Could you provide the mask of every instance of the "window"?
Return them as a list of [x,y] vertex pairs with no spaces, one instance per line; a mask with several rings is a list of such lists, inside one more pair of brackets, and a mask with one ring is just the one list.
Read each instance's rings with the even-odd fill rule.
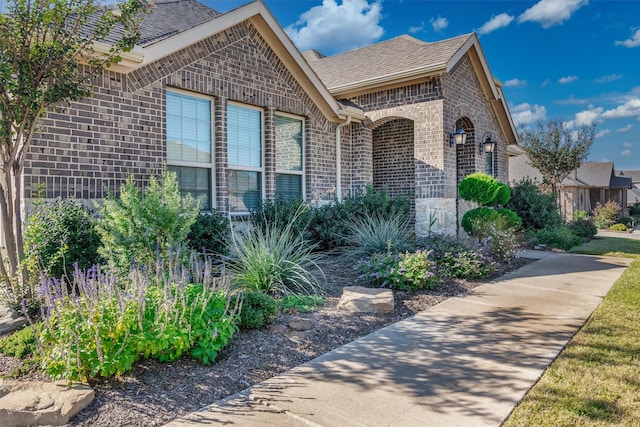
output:
[[275,119],[276,151],[276,196],[280,196],[288,200],[298,198],[304,198],[303,186],[304,173],[303,168],[303,136],[304,124],[302,119],[288,115],[276,114]]
[[262,175],[263,171],[262,150],[262,110],[255,108],[229,103],[227,107],[227,145],[229,204],[230,212],[245,213],[257,207],[262,195]]
[[204,97],[188,95],[181,92],[167,91],[166,96],[166,116],[167,158],[168,170],[176,173],[182,196],[189,194],[198,199],[202,210],[212,210],[212,171],[213,167],[212,144],[212,116],[211,99]]

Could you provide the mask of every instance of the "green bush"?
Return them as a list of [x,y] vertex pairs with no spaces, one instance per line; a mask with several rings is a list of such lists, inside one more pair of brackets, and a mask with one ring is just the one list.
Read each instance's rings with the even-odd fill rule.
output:
[[17,358],[23,358],[35,352],[36,348],[36,336],[31,327],[25,327],[9,335],[7,335],[0,337],[0,354]]
[[74,284],[77,294],[68,294],[65,286],[55,279],[43,281],[41,288],[42,294],[43,326],[39,334],[40,347],[38,351],[43,368],[52,378],[84,381],[97,376],[107,377],[121,374],[131,369],[133,363],[142,358],[152,357],[160,361],[174,360],[186,353],[206,364],[212,363],[221,349],[228,344],[237,327],[234,322],[235,314],[230,308],[225,281],[211,269],[211,264],[193,257],[187,270],[174,259],[169,266],[158,264],[158,268],[165,273],[151,277],[141,271],[132,270],[128,280],[122,280],[95,267],[85,272],[78,270],[74,271]]
[[511,190],[511,199],[505,206],[515,212],[521,219],[522,223],[522,227],[528,230],[540,230],[546,227],[553,227],[561,225],[564,221],[559,212],[555,197],[551,194],[543,194],[533,182],[529,180],[523,180],[513,186]]
[[617,202],[613,201],[609,201],[603,205],[599,202],[597,202],[595,208],[593,209],[594,221],[596,227],[601,229],[609,227],[616,222],[616,219],[621,209],[621,207]]
[[582,243],[582,238],[574,233],[571,227],[567,226],[559,226],[561,227],[547,228],[539,231],[536,236],[539,243],[544,244],[550,247],[564,250],[568,250]]
[[479,208],[471,209],[464,214],[461,221],[461,225],[464,231],[471,236],[475,237],[484,238],[480,233],[476,224],[491,222],[497,220],[501,215],[494,209],[486,207],[481,207]]
[[510,191],[508,187],[493,177],[483,173],[473,173],[464,178],[458,186],[460,197],[464,200],[476,202],[482,206],[491,206],[504,205],[510,200]]
[[139,191],[131,175],[120,189],[119,198],[109,196],[99,210],[102,216],[97,225],[98,231],[103,239],[99,252],[107,261],[110,268],[114,268],[121,275],[126,275],[131,267],[132,263],[139,265],[154,265],[158,252],[164,259],[168,258],[170,249],[180,248],[185,244],[192,225],[195,221],[198,214],[198,202],[191,197],[181,198],[175,173],[164,170],[160,178],[152,176],[148,185],[143,191]]
[[611,225],[610,228],[613,231],[627,231],[627,226],[623,224],[619,223],[618,223]]
[[473,227],[481,238],[480,240],[485,246],[489,256],[497,261],[504,262],[515,258],[517,251],[521,244],[520,236],[517,231],[513,226],[509,218],[500,215],[491,221],[474,220]]
[[579,210],[577,210],[573,212],[573,220],[574,222],[579,220],[588,219],[589,217],[588,213],[585,211]]
[[631,217],[621,217],[618,222],[627,226],[627,228],[634,228],[637,222],[636,222],[635,218]]
[[597,229],[589,217],[586,217],[575,220],[567,226],[572,230],[572,232],[576,235],[582,238],[591,238],[597,234]]
[[439,282],[439,278],[434,274],[435,266],[430,257],[430,251],[419,250],[415,252],[407,252],[402,254],[384,253],[375,253],[357,263],[356,268],[359,274],[357,282],[373,286],[389,288],[402,291],[409,291],[435,288]]
[[345,238],[347,245],[345,249],[347,256],[358,259],[375,253],[379,253],[389,251],[393,253],[398,253],[413,249],[412,241],[413,229],[407,217],[398,216],[387,218],[380,216],[364,216],[364,217],[352,219],[348,224],[350,234]]
[[187,237],[189,248],[197,252],[215,255],[225,255],[229,253],[225,243],[229,240],[230,232],[230,220],[216,210],[210,213],[202,213],[196,217],[196,219],[192,225],[189,233]]
[[242,302],[238,324],[241,329],[257,329],[272,323],[277,314],[278,308],[276,301],[272,296],[261,292],[251,292],[242,293],[240,296]]
[[325,304],[325,298],[319,295],[309,295],[305,296],[293,295],[287,295],[282,298],[277,300],[279,310],[291,313],[310,313],[316,311],[317,307]]
[[491,260],[485,252],[479,248],[468,246],[454,237],[443,235],[431,235],[421,240],[421,246],[426,250],[431,250],[431,258],[435,263],[438,275],[442,277],[471,279],[488,277],[492,275],[496,272],[496,266],[495,262]]
[[291,222],[283,227],[276,225],[269,225],[264,228],[256,226],[243,235],[233,231],[228,245],[230,249],[230,255],[224,258],[232,274],[232,283],[242,289],[267,293],[273,295],[286,295],[293,294],[304,295],[320,293],[320,284],[317,276],[313,274],[314,270],[321,274],[321,270],[317,263],[320,258],[319,254],[313,253],[314,246],[307,243],[303,236],[294,230],[295,217]]
[[516,230],[520,229],[522,222],[520,218],[517,213],[510,209],[504,208],[500,208],[502,209],[497,209],[498,214],[506,220],[506,225]]
[[87,210],[73,199],[58,199],[50,203],[40,201],[35,204],[34,209],[26,221],[24,237],[26,262],[31,275],[37,278],[40,272],[44,272],[47,276],[59,278],[72,275],[73,270],[73,264],[77,262],[78,268],[85,269],[98,262],[98,248],[100,244],[100,237],[96,230],[93,219]]

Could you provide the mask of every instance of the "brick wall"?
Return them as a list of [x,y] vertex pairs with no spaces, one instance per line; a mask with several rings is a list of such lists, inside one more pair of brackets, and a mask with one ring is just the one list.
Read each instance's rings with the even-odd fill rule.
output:
[[[225,209],[227,204],[226,173],[226,105],[230,100],[264,108],[265,153],[273,153],[274,117],[277,111],[305,117],[306,197],[328,198],[335,183],[335,125],[326,119],[254,27],[245,22],[127,74],[105,71],[95,83],[95,96],[51,111],[40,121],[40,131],[35,137],[25,165],[25,195],[28,199],[40,183],[46,185],[45,197],[75,197],[81,199],[102,199],[107,188],[114,191],[130,173],[141,184],[161,168],[166,159],[165,126],[165,89],[170,87],[210,96],[213,103],[214,116],[213,133],[216,188],[213,195],[219,209]],[[266,195],[273,195],[273,177],[266,176]],[[267,159],[264,164],[267,175],[273,174],[273,162]]]
[[413,176],[415,171],[414,160],[414,130],[412,121],[405,119],[396,119],[382,125],[373,130],[373,187],[380,189],[386,189],[391,196],[405,196],[414,192],[414,181]]

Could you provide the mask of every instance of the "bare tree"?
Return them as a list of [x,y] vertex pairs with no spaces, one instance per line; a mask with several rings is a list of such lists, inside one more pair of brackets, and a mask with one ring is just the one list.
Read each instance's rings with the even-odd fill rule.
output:
[[563,126],[562,120],[558,119],[545,122],[538,122],[536,129],[526,128],[520,130],[520,145],[528,156],[531,166],[539,170],[545,182],[551,186],[553,194],[557,194],[557,186],[574,170],[578,168],[587,157],[595,136],[595,125],[584,126],[576,132],[571,132]]
[[40,118],[50,106],[84,98],[91,96],[91,82],[109,65],[119,62],[121,53],[131,50],[139,38],[139,26],[142,15],[150,6],[149,0],[127,0],[117,5],[107,6],[91,0],[9,0],[6,13],[0,16],[0,231],[2,248],[0,252],[0,278],[16,303],[23,297],[22,285],[27,282],[27,271],[24,265],[22,210],[23,198],[22,177],[26,157]]

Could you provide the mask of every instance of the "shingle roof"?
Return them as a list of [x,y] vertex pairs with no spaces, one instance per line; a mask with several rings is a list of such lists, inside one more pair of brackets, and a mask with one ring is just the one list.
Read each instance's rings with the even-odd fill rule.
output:
[[[156,0],[153,7],[148,14],[144,15],[143,21],[140,26],[141,38],[137,44],[144,47],[194,27],[212,19],[221,14],[196,0]],[[121,38],[123,34],[123,28],[120,26],[113,29],[109,37],[104,42],[109,43],[113,43]],[[98,15],[89,21],[87,26],[89,29],[97,23]]]
[[613,172],[613,162],[585,162],[580,165],[576,172],[576,178],[590,186],[604,188],[609,187],[611,183]]
[[315,52],[308,51],[303,54],[310,65],[329,89],[349,84],[376,79],[391,75],[429,66],[444,66],[472,35],[467,34],[450,39],[436,42],[424,42],[407,35],[403,35],[383,42],[333,56],[323,58]]
[[624,170],[619,174],[622,176],[630,177],[633,183],[634,182],[635,183],[640,182],[640,170]]

